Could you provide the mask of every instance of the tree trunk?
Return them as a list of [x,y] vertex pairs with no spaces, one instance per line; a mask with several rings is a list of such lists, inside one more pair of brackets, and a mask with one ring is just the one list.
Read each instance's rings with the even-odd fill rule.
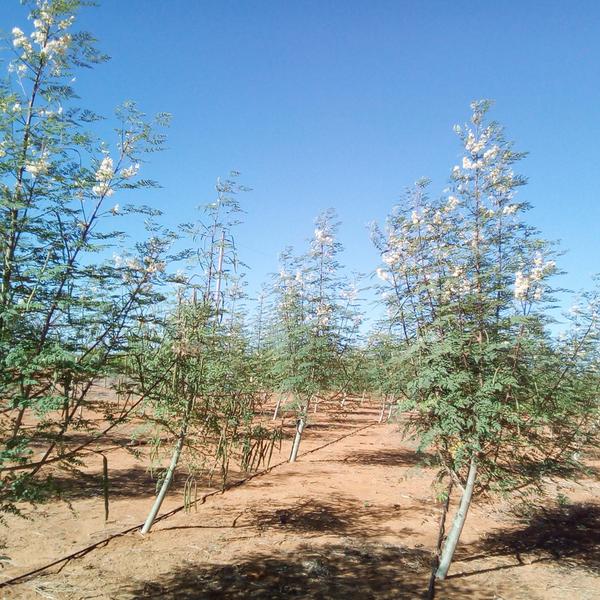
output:
[[461,534],[471,502],[477,471],[477,461],[474,454],[471,459],[466,486],[462,495],[459,507],[454,519],[452,526],[442,552],[439,566],[436,573],[436,579],[440,580],[444,580],[452,562],[453,556]]
[[191,411],[193,400],[189,400],[185,415],[184,416],[180,433],[172,455],[171,461],[159,492],[141,531],[142,535],[149,532],[159,511],[170,486],[183,448],[187,431],[188,423]]
[[386,406],[386,402],[385,399],[382,403],[381,409],[378,422],[381,423],[382,423],[385,411]]
[[282,394],[279,394],[278,397],[276,405],[272,419],[274,421],[277,419],[280,407],[282,400]]
[[296,432],[292,448],[289,460],[289,462],[295,462],[297,457],[301,439],[306,423],[307,416],[310,404],[310,399],[306,405],[303,409],[297,421]]
[[102,487],[103,485],[104,508],[105,512],[104,517],[105,523],[108,522],[109,514],[109,482],[108,461],[106,456],[102,453],[103,469],[103,480]]
[[448,486],[445,500],[443,504],[439,522],[438,537],[435,552],[432,558],[432,567],[428,590],[427,600],[434,600],[435,596],[435,591],[436,573],[439,566],[442,546],[444,541],[446,520],[451,498],[453,484],[452,479]]

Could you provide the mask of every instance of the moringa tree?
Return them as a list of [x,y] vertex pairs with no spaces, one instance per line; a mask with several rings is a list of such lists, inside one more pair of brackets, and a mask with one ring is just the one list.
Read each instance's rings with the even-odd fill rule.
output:
[[356,312],[358,288],[344,277],[338,255],[343,248],[336,238],[338,226],[333,211],[328,211],[318,217],[309,250],[304,256],[295,259],[289,250],[282,256],[280,273],[275,286],[276,302],[272,337],[274,348],[274,378],[279,392],[291,394],[293,398],[292,406],[297,416],[296,432],[290,456],[290,463],[296,460],[303,432],[306,426],[309,408],[320,400],[330,397],[332,393],[341,394],[348,386],[351,380],[344,357],[357,339],[360,320]]
[[517,199],[516,192],[526,180],[513,172],[514,165],[523,157],[504,136],[502,126],[486,119],[490,102],[473,102],[471,123],[455,128],[465,150],[461,163],[453,168],[449,187],[440,199],[431,199],[427,192],[428,182],[420,181],[388,219],[385,229],[375,228],[373,237],[384,263],[377,271],[382,282],[390,332],[397,339],[392,359],[399,375],[394,378],[405,409],[412,413],[407,427],[421,436],[422,447],[433,447],[451,486],[462,491],[457,513],[442,550],[436,578],[446,578],[474,492],[522,489],[538,482],[544,477],[577,466],[572,459],[575,451],[593,435],[593,421],[597,416],[598,362],[582,361],[583,351],[598,340],[598,305],[591,302],[585,327],[581,325],[566,342],[558,342],[550,333],[553,293],[549,280],[556,271],[553,247],[522,219],[529,205]]
[[[76,105],[77,96],[72,86],[77,69],[92,67],[107,60],[94,46],[95,39],[88,33],[74,30],[76,15],[83,3],[78,0],[39,0],[30,2],[32,30],[29,34],[16,27],[12,30],[13,57],[8,64],[9,77],[0,84],[0,434],[1,493],[3,510],[15,510],[15,500],[35,500],[44,487],[40,471],[47,465],[71,465],[86,447],[68,444],[73,427],[88,429],[92,442],[127,417],[133,407],[128,403],[116,416],[107,408],[113,421],[99,431],[81,412],[85,406],[103,412],[103,406],[90,404],[90,391],[96,379],[112,372],[114,359],[123,351],[128,332],[145,306],[157,301],[152,282],[161,277],[165,244],[157,239],[141,244],[124,261],[107,260],[111,248],[124,245],[125,235],[113,226],[122,215],[152,210],[114,202],[126,191],[153,186],[154,182],[138,177],[143,154],[160,149],[164,140],[131,102],[117,110],[115,144],[104,143],[94,135],[94,124],[102,118]],[[166,125],[167,116],[159,114],[155,124]],[[34,445],[42,451],[34,457]]]
[[235,194],[244,189],[232,180],[218,180],[216,201],[204,207],[204,220],[182,226],[183,231],[191,236],[192,246],[186,254],[191,263],[175,277],[180,283],[176,305],[160,326],[145,329],[138,337],[131,376],[139,384],[139,394],[146,398],[150,421],[155,427],[155,461],[164,458],[163,447],[170,453],[169,465],[161,471],[158,493],[141,532],[150,532],[183,457],[187,470],[185,492],[186,504],[191,501],[191,491],[196,489],[196,477],[204,473],[211,477],[218,468],[222,484],[226,483],[231,460],[235,458],[243,471],[256,469],[269,461],[278,433],[276,429],[265,427],[255,419],[263,397],[259,379],[254,377],[254,355],[244,328],[240,268],[233,235],[241,210]]

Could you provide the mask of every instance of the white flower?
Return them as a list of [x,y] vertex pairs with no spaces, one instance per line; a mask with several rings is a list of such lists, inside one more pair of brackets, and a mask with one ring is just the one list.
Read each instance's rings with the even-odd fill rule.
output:
[[382,261],[389,267],[399,262],[401,258],[400,252],[396,250],[396,251],[391,250],[384,253],[382,257]]
[[117,203],[112,207],[110,212],[114,215],[115,215],[119,214],[120,210],[120,205]]
[[139,163],[136,163],[122,170],[120,174],[124,179],[128,179],[135,176],[138,172],[140,167]]
[[483,163],[481,160],[472,161],[471,159],[465,156],[464,158],[463,156],[462,164],[463,168],[467,170],[474,169],[482,167]]
[[472,131],[469,131],[465,143],[465,149],[473,154],[479,153],[483,148],[485,144],[484,140],[477,141]]
[[38,2],[38,5],[40,8],[39,16],[47,26],[52,25],[54,21],[54,17],[48,9],[48,2],[45,0],[42,2]]
[[99,182],[106,182],[111,180],[114,175],[114,171],[113,160],[109,156],[105,156],[101,162],[97,171],[96,172],[96,180]]
[[460,203],[460,201],[454,196],[450,196],[448,199],[447,205],[446,206],[446,210],[451,211],[457,208]]
[[529,278],[522,273],[522,271],[517,271],[515,274],[515,280],[514,297],[518,300],[526,300],[530,285]]
[[413,224],[414,225],[418,225],[421,221],[421,219],[417,212],[418,211],[413,210],[411,214],[411,220]]
[[35,43],[37,43],[42,48],[44,44],[46,39],[46,32],[40,29],[33,32],[32,31],[31,37]]
[[496,157],[499,151],[499,147],[495,144],[494,146],[485,152],[483,156],[484,161],[489,161]]
[[107,182],[103,182],[93,186],[92,191],[96,196],[103,197],[109,197],[113,195],[114,191]]
[[516,204],[510,204],[512,205],[507,205],[503,207],[502,212],[503,215],[507,215],[507,216],[511,215],[515,213],[518,207]]
[[31,51],[32,47],[30,42],[21,29],[17,27],[12,29],[13,41],[13,46],[16,48],[22,48],[26,53]]
[[12,107],[12,112],[20,112],[21,110],[21,104],[18,102],[16,102]]
[[41,54],[51,57],[57,54],[61,55],[65,53],[67,49],[71,42],[71,38],[70,34],[66,34],[61,37],[53,40],[47,41],[40,51]]
[[44,154],[38,161],[32,162],[28,162],[25,166],[25,170],[34,177],[37,177],[41,175],[45,175],[48,171],[49,165]]
[[126,267],[132,270],[134,270],[138,271],[142,270],[142,266],[140,262],[136,259],[134,258],[130,258],[125,261],[125,263]]
[[331,308],[326,305],[320,304],[317,308],[316,313],[318,326],[319,325],[323,327],[329,324]]
[[164,262],[157,261],[148,257],[147,256],[144,260],[146,264],[145,271],[150,274],[160,272],[164,272],[166,265]]
[[59,22],[58,27],[61,30],[67,29],[69,27],[74,23],[75,17],[76,16],[71,16]]
[[376,273],[379,278],[380,279],[385,282],[390,282],[391,280],[391,276],[389,272],[380,267],[376,269]]
[[553,261],[544,262],[542,255],[538,252],[534,258],[534,264],[531,273],[531,279],[534,281],[539,281],[554,271],[556,266],[555,262]]
[[320,228],[316,228],[314,232],[315,239],[319,244],[324,245],[329,245],[327,246],[333,245],[333,238],[330,233]]
[[122,267],[124,263],[123,258],[121,255],[113,254],[114,267],[118,268]]

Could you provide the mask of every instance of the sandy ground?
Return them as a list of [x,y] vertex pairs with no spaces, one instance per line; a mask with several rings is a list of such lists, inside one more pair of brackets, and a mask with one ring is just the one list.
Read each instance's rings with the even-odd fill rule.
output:
[[[378,407],[364,404],[342,421],[322,412],[311,416],[298,463],[282,465],[222,494],[213,495],[189,513],[182,511],[158,523],[149,535],[142,537],[137,531],[114,539],[83,556],[16,585],[0,588],[1,598],[98,599],[261,598],[369,599],[422,598],[427,588],[432,548],[435,544],[440,509],[432,485],[435,473],[415,451],[414,443],[402,440],[397,424],[377,424]],[[596,477],[573,483],[552,484],[544,506],[517,520],[510,499],[476,503],[470,513],[449,578],[438,589],[438,598],[466,598],[587,600],[600,597],[600,485]],[[152,500],[155,485],[146,469],[147,461],[122,450],[108,452],[111,486],[110,517],[105,524],[100,479],[101,458],[95,455],[69,492],[69,502],[57,501],[28,510],[28,520],[9,517],[5,553],[11,558],[0,572],[1,582],[85,547],[144,520]],[[162,508],[163,513],[182,505],[182,473]],[[273,456],[272,465],[286,459],[291,445],[291,422],[280,453]],[[125,434],[114,433],[114,440],[124,442]]]

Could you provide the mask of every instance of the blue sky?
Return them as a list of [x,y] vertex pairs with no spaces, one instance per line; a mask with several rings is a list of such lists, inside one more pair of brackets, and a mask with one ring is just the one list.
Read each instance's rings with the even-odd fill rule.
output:
[[[250,289],[254,291],[277,266],[277,253],[289,244],[300,248],[313,230],[313,220],[322,209],[335,207],[342,222],[341,239],[347,249],[343,261],[354,270],[369,272],[377,266],[377,256],[368,239],[367,222],[384,219],[405,187],[424,175],[433,179],[433,191],[441,191],[461,151],[451,125],[468,120],[470,100],[489,97],[497,101],[492,115],[507,127],[508,136],[530,154],[520,169],[531,180],[520,196],[535,205],[528,218],[550,239],[561,239],[567,252],[560,265],[569,272],[559,283],[572,288],[589,287],[591,274],[600,270],[600,183],[600,1],[532,1],[476,2],[460,0],[386,1],[290,1],[102,0],[99,8],[82,11],[79,26],[93,31],[112,60],[93,71],[78,74],[78,89],[84,105],[106,115],[124,99],[135,99],[146,112],[168,111],[174,115],[167,152],[153,157],[144,174],[160,181],[164,188],[141,199],[163,209],[170,224],[193,218],[195,205],[212,200],[214,180],[234,168],[242,173],[242,182],[254,189],[245,199],[248,215],[237,236],[243,259],[251,266]],[[6,31],[23,22],[25,12],[16,0],[1,0],[0,28]]]

